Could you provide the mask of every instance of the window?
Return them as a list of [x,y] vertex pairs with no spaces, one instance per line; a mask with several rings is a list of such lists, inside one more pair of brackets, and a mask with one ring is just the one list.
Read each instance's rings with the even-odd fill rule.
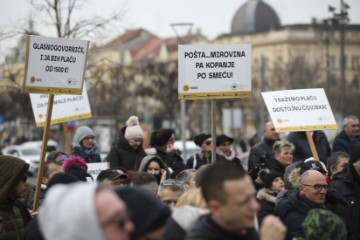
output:
[[352,70],[356,70],[360,69],[360,56],[358,55],[353,55],[352,57],[351,68]]

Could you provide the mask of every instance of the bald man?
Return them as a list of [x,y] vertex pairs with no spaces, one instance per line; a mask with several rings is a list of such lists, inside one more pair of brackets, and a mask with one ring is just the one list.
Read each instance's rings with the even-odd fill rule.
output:
[[255,180],[257,176],[257,172],[259,171],[261,167],[260,167],[263,163],[263,167],[267,166],[270,159],[273,159],[273,154],[272,149],[273,145],[279,138],[279,137],[278,133],[276,133],[274,125],[271,121],[265,123],[263,131],[263,137],[261,141],[252,147],[252,148],[249,155],[249,173],[253,180]]
[[328,187],[325,176],[317,170],[306,170],[300,177],[300,184],[296,192],[295,191],[286,199],[277,204],[275,208],[275,212],[282,220],[288,230],[286,239],[290,240],[294,238],[305,238],[302,226],[308,212],[312,209],[325,207],[325,199]]

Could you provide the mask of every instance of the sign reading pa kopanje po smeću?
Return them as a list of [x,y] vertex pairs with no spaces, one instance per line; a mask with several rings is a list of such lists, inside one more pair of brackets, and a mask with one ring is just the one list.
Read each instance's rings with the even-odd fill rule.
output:
[[178,84],[178,98],[183,100],[200,99],[214,99],[237,98],[243,98],[250,97],[251,93],[251,44],[240,44],[238,45],[179,45],[178,56],[179,81]]
[[27,36],[25,72],[23,87],[23,92],[30,93],[63,94],[75,94],[79,95],[82,93],[82,89],[89,41],[71,39],[53,38],[37,36],[32,36]]

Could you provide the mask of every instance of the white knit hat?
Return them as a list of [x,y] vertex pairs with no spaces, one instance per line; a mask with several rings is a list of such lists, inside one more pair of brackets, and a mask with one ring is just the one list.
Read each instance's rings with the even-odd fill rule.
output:
[[126,122],[125,137],[127,139],[143,138],[143,132],[141,126],[140,128],[138,117],[134,116],[131,116]]

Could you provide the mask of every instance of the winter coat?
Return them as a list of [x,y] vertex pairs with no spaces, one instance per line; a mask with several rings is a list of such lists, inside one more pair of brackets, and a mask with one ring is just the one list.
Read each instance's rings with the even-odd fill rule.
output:
[[85,150],[78,146],[74,146],[72,150],[72,155],[79,156],[83,158],[84,158],[87,163],[94,163],[101,162],[101,158],[99,154],[98,154],[95,149],[93,152],[86,152]]
[[249,170],[254,168],[255,166],[260,164],[261,163],[262,163],[271,156],[273,156],[273,152],[272,147],[275,142],[276,141],[263,139],[263,140],[253,146],[250,151],[249,156]]
[[308,213],[311,209],[320,208],[319,206],[300,195],[298,191],[293,191],[288,198],[278,203],[275,207],[275,213],[282,221],[287,228],[287,233],[286,240],[290,240],[296,237],[301,238],[305,238],[303,230],[302,225]]
[[186,232],[191,228],[193,224],[201,215],[205,214],[206,210],[204,209],[194,207],[187,205],[184,206],[179,208],[177,208],[173,209],[172,215],[170,219],[167,221],[162,239],[163,240],[181,240],[185,239],[186,235]]
[[216,163],[226,163],[224,164],[230,163],[236,165],[241,171],[245,172],[245,171],[244,167],[243,167],[240,159],[236,157],[235,151],[232,148],[231,150],[231,154],[230,156],[226,156],[218,147],[216,150],[216,154],[220,156],[220,157],[216,159]]
[[[28,209],[32,209],[33,207],[34,200],[36,187],[32,188],[28,195],[26,200],[25,201]],[[46,185],[41,184],[41,186],[39,194],[39,198],[38,205],[40,206],[45,196],[46,189]]]
[[[288,134],[287,140],[292,143],[295,147],[293,154],[294,158],[294,162],[302,161],[302,162],[306,159],[313,156],[305,132],[292,132]],[[327,158],[330,156],[331,152],[330,146],[327,138],[324,132],[322,131],[314,131],[312,137],[319,157],[322,162],[326,164]]]
[[23,239],[24,230],[26,225],[31,219],[30,214],[23,202],[17,199],[12,196],[15,189],[18,184],[26,174],[30,166],[22,160],[18,158],[9,156],[0,156],[0,214],[3,218],[3,229],[5,232],[1,237],[8,240],[17,239]]
[[[205,158],[201,152],[199,152],[192,156],[187,160],[186,165],[187,169],[194,169],[198,170],[200,167],[200,166],[212,163],[211,156],[209,158]],[[224,157],[218,154],[216,154],[216,161],[221,161],[225,160]]]
[[266,167],[271,170],[270,171],[278,173],[282,175],[283,177],[284,175],[286,166],[285,168],[280,162],[275,159],[271,159],[266,163]]
[[230,240],[258,240],[259,236],[255,229],[250,229],[246,235],[242,236],[224,229],[212,220],[211,215],[207,214],[207,215],[200,216],[198,220],[194,224],[187,234],[186,240],[225,240],[223,239]]
[[352,141],[350,139],[346,134],[344,130],[343,129],[335,138],[333,144],[333,149],[332,149],[334,153],[337,152],[342,152],[349,153],[349,147]]
[[259,190],[257,194],[257,198],[259,202],[260,207],[258,212],[257,215],[258,221],[260,227],[262,222],[265,217],[271,214],[274,214],[274,210],[275,206],[276,198],[277,193],[269,189],[263,188]]
[[149,155],[155,155],[160,157],[168,167],[168,168],[170,172],[170,176],[171,178],[175,178],[177,174],[186,169],[186,165],[185,165],[183,160],[179,154],[175,151],[171,153],[167,153],[158,148],[150,148],[146,150],[146,153]]
[[125,135],[126,126],[120,129],[119,137],[116,143],[112,147],[106,158],[106,159],[110,164],[110,168],[114,168],[123,167],[127,169],[127,170],[138,171],[141,161],[146,155],[146,154],[142,146],[139,146],[139,148],[135,149],[131,147],[124,135]]
[[345,199],[346,203],[342,206],[348,210],[346,211],[340,210],[334,212],[340,215],[345,213],[346,219],[345,223],[348,229],[349,239],[360,239],[360,186],[360,177],[356,171],[352,164],[349,164],[345,170],[341,173],[335,174],[330,184],[330,189],[335,191]]

